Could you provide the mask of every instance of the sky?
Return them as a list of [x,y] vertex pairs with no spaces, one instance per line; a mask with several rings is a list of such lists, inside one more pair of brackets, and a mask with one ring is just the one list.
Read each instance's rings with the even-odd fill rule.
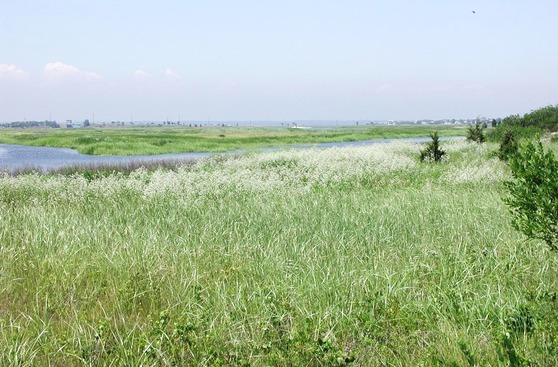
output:
[[558,1],[554,0],[382,0],[285,0],[183,1],[102,0],[88,1],[66,0],[0,0],[0,122],[32,120],[154,121],[343,120],[403,120],[486,117],[493,118],[526,113],[541,107],[558,104]]

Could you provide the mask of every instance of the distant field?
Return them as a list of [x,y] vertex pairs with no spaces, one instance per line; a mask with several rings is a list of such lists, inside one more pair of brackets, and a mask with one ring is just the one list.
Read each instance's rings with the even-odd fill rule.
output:
[[341,142],[393,138],[424,137],[437,130],[440,136],[462,136],[466,134],[466,127],[462,126],[386,126],[356,127],[332,129],[305,129],[230,127],[224,128],[97,128],[75,129],[0,129],[0,143],[52,147],[62,147],[75,149],[82,154],[99,155],[143,155],[190,152],[222,152],[242,149],[247,150],[265,147],[287,146],[301,144],[313,144],[329,142]]

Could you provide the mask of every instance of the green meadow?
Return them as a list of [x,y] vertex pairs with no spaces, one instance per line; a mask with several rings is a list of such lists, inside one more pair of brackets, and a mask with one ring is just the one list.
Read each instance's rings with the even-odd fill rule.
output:
[[[446,153],[441,164],[419,162],[420,145],[401,142],[361,147],[255,152],[237,156],[216,156],[175,168],[145,169],[102,176],[26,174],[0,177],[0,366],[519,366],[558,366],[558,257],[542,242],[530,241],[512,228],[510,215],[501,198],[507,195],[503,182],[511,178],[507,165],[494,156],[498,145],[447,141],[441,144]],[[158,133],[152,130],[125,130],[147,139],[125,149],[125,132],[107,130],[49,132],[27,142],[42,145],[83,140],[71,147],[86,148],[85,137],[114,138],[113,144],[94,145],[94,154],[122,154],[149,146],[158,139],[179,140],[186,152],[185,131],[173,130]],[[228,150],[246,143],[240,130],[199,131],[209,141],[229,138]],[[266,146],[312,135],[305,131],[282,131],[270,134]],[[22,143],[25,131],[2,134],[3,141]]]
[[[359,141],[375,139],[421,137],[428,136],[433,127],[417,125],[419,126],[383,126],[349,127],[330,129],[311,129],[234,127],[218,128],[214,127],[194,128],[178,127],[118,128],[54,129],[0,129],[0,143],[52,147],[72,148],[83,154],[96,155],[143,155],[190,152],[224,152],[242,149],[247,150],[261,148],[306,144],[310,145],[319,143]],[[440,136],[465,136],[466,126],[437,126]]]

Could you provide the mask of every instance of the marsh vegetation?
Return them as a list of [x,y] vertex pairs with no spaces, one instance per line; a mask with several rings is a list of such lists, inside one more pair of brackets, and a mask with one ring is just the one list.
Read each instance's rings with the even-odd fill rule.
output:
[[[365,140],[422,137],[429,136],[432,127],[424,126],[365,126],[330,129],[322,129],[252,128],[247,127],[205,128],[168,127],[162,128],[97,128],[75,129],[3,129],[0,134],[0,143],[50,147],[72,148],[83,154],[98,155],[146,155],[170,153],[201,152],[220,152],[255,149],[269,147],[285,147],[291,145],[310,145],[319,143],[361,141]],[[440,136],[464,136],[466,128],[462,126],[439,126]]]
[[512,227],[508,209],[501,199],[507,194],[504,182],[511,178],[507,164],[496,157],[497,144],[447,141],[440,144],[446,154],[438,165],[419,161],[421,145],[407,143],[326,149],[288,150],[206,158],[184,166],[87,176],[80,172],[69,174],[2,176],[0,188],[0,366],[107,366],[111,365],[158,366],[195,365],[420,366],[545,366],[558,365],[557,256],[541,241],[530,241]]

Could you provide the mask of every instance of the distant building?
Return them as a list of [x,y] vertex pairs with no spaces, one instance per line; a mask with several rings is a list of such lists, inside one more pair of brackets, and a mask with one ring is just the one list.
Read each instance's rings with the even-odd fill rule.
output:
[[82,128],[83,126],[83,124],[82,123],[72,122],[72,120],[66,120],[66,128]]

